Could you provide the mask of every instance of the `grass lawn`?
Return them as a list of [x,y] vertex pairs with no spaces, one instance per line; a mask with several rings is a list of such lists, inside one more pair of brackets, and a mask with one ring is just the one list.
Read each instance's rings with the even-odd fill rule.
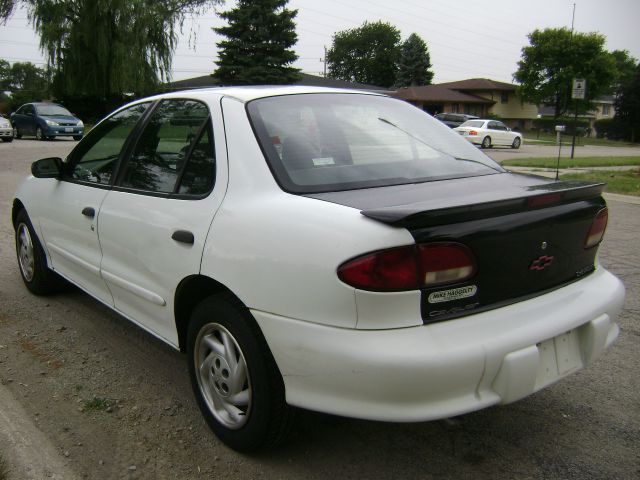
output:
[[583,173],[579,173],[561,174],[561,179],[592,180],[607,183],[605,191],[610,193],[614,193],[638,196],[640,196],[640,169],[636,170],[622,171],[594,171]]
[[[639,145],[637,144],[622,141],[591,137],[576,137],[576,146],[582,146],[589,145],[622,147],[637,146]],[[523,133],[525,144],[529,139],[532,144],[556,144],[556,135],[554,134],[541,132],[538,136],[538,132],[526,131]],[[562,135],[562,141],[563,145],[570,145],[572,141],[572,137],[567,135]]]
[[[570,168],[612,166],[619,166],[640,165],[640,157],[636,156],[629,157],[596,157],[576,158],[572,159],[565,157],[560,157],[560,168]],[[505,166],[519,166],[528,167],[555,168],[557,163],[557,157],[536,157],[532,158],[526,158],[506,160],[500,163]]]

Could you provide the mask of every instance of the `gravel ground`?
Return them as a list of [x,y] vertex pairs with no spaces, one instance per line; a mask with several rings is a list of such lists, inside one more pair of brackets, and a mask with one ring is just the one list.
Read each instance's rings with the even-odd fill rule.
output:
[[[82,479],[196,479],[203,478],[328,479],[460,479],[636,479],[640,477],[640,331],[640,260],[637,237],[640,230],[640,206],[612,200],[608,235],[600,256],[603,264],[623,279],[627,287],[627,305],[620,319],[621,333],[617,343],[594,365],[545,390],[516,403],[441,421],[413,424],[393,424],[353,420],[300,410],[290,438],[280,449],[256,456],[243,456],[224,447],[207,428],[197,408],[190,389],[185,358],[78,290],[44,298],[30,295],[21,282],[14,254],[10,209],[17,183],[28,173],[30,162],[43,156],[62,155],[76,143],[69,141],[38,142],[19,140],[0,146],[0,381],[61,456],[63,463]],[[6,458],[14,478],[23,480],[11,458]],[[10,448],[0,442],[0,453]]]

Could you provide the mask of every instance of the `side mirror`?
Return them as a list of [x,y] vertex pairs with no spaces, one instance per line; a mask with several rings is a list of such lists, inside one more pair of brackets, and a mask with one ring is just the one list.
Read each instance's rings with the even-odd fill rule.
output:
[[62,172],[63,163],[61,158],[55,157],[51,157],[35,161],[31,166],[31,172],[34,177],[39,178],[58,178],[61,176]]

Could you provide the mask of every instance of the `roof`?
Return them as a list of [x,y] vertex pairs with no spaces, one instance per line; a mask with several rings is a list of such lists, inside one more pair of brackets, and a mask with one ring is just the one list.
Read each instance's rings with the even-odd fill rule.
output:
[[[300,79],[292,85],[313,86],[349,89],[369,90],[378,91],[388,91],[383,87],[361,83],[353,82],[301,73]],[[215,87],[220,86],[219,81],[211,75],[201,76],[168,83],[164,85],[166,90],[181,90],[208,87]]]
[[389,94],[393,97],[411,101],[436,102],[453,102],[468,103],[485,104],[490,105],[495,103],[494,101],[446,87],[442,84],[434,85],[400,88],[396,92]]
[[[376,95],[376,92],[366,91],[359,91],[352,89],[341,89],[322,87],[290,85],[288,86],[259,86],[242,86],[214,87],[195,89],[187,89],[186,92],[191,96],[203,98],[211,94],[219,96],[226,96],[234,98],[243,102],[247,102],[259,98],[287,95],[311,93],[327,93],[350,94],[358,93],[363,94]],[[185,90],[161,94],[150,98],[159,98],[184,97]]]
[[457,90],[476,90],[493,91],[498,90],[515,91],[517,87],[516,85],[509,83],[497,81],[485,78],[472,78],[474,79],[469,79],[453,82],[440,83],[439,86],[445,87]]

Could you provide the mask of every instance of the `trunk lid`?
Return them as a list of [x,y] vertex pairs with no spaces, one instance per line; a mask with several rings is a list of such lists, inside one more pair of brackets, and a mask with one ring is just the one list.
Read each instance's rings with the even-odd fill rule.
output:
[[604,185],[581,182],[557,182],[541,177],[508,173],[477,177],[372,189],[309,195],[315,198],[360,208],[362,214],[372,219],[409,230],[417,243],[434,242],[457,242],[468,246],[474,254],[477,265],[477,274],[467,282],[422,289],[422,315],[425,322],[438,321],[494,308],[540,294],[567,284],[591,273],[594,269],[597,247],[584,248],[586,238],[595,217],[606,205],[601,195]]

